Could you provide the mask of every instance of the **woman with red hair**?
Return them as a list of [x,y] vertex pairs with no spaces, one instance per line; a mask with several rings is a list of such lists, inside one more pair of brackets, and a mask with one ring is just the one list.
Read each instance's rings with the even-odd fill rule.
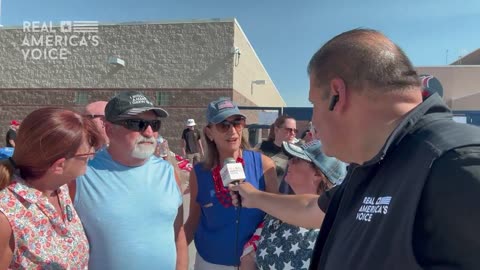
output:
[[16,138],[17,146],[12,157],[0,162],[0,269],[86,269],[88,265],[89,245],[81,223],[73,207],[66,184],[85,173],[87,162],[94,154],[96,148],[102,145],[102,137],[92,121],[72,111],[59,108],[43,108],[32,112],[23,121]]

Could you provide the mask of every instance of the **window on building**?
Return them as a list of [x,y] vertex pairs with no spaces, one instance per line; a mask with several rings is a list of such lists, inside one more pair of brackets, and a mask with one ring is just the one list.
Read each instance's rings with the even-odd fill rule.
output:
[[162,92],[157,92],[157,98],[156,96],[157,101],[157,105],[162,106],[168,106],[169,102],[169,97],[168,93]]
[[85,91],[79,91],[75,92],[75,104],[78,105],[86,105],[88,102],[88,93]]

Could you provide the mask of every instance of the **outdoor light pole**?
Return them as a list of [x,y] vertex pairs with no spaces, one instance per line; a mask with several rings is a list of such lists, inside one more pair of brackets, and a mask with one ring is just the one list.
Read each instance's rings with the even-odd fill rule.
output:
[[1,14],[2,16],[1,11],[2,10],[1,7],[2,1],[0,0],[0,27],[2,27],[3,26],[1,20],[2,17]]

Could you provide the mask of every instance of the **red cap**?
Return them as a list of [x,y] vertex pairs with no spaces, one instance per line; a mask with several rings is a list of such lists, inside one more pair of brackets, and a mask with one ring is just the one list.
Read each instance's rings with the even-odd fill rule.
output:
[[11,125],[18,126],[20,125],[20,121],[16,120],[12,120],[11,123]]

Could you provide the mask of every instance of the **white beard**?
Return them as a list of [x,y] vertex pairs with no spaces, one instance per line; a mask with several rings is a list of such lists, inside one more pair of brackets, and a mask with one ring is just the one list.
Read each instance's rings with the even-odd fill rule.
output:
[[[149,158],[154,154],[156,147],[156,140],[153,138],[146,138],[142,136],[139,136],[136,143],[131,155],[134,158],[141,159],[145,159]],[[151,142],[154,144],[140,144],[138,143],[143,142],[145,141]]]

